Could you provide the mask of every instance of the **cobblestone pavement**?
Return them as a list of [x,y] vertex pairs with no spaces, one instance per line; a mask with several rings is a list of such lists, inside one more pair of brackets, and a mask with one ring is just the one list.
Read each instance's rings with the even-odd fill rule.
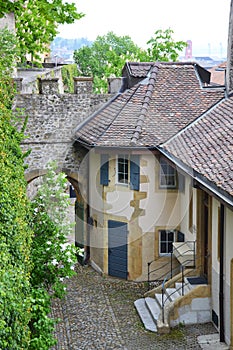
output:
[[138,298],[142,297],[147,287],[142,283],[136,283],[117,279],[100,275],[90,267],[85,267],[77,266],[77,275],[70,280],[67,286],[67,296],[61,301],[56,301],[53,306],[52,317],[59,317],[61,320],[56,329],[57,344],[52,350],[111,350],[115,349],[130,350],[155,350],[174,349],[178,350],[189,349],[200,349],[197,340],[197,336],[207,334],[216,333],[215,328],[210,324],[181,327],[173,329],[170,335],[166,335],[160,336],[145,330],[134,307],[133,302]]

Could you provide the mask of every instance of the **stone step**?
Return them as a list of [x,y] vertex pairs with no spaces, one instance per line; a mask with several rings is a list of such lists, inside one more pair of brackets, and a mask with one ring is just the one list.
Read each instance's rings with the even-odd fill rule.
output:
[[175,300],[179,297],[181,296],[179,292],[177,292],[176,288],[167,288],[166,290],[166,294],[168,297],[170,301],[174,301]]
[[[160,307],[161,309],[162,307],[162,294],[158,293],[155,294],[155,299]],[[165,292],[164,297],[164,305],[167,305],[170,301],[167,295],[166,294]]]
[[[180,282],[176,282],[175,285],[175,287],[177,291],[181,296],[182,294],[182,283]],[[189,286],[189,284],[185,284],[184,282],[184,294],[186,294],[191,290]]]
[[158,318],[161,312],[161,309],[157,302],[156,302],[155,298],[147,297],[146,296],[145,301],[146,305],[152,317],[156,324],[158,319]]
[[152,332],[157,332],[157,327],[152,317],[150,312],[147,307],[145,300],[145,298],[140,298],[134,302],[134,305],[138,313],[141,320],[144,325],[145,329]]
[[187,284],[188,285],[190,289],[196,288],[198,286],[203,285],[207,285],[207,282],[205,278],[200,277],[196,276],[191,276],[193,277],[186,277],[184,278],[185,284]]

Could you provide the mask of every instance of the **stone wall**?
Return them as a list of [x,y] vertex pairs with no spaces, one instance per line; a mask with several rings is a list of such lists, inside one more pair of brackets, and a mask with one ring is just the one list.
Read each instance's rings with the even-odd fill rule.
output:
[[74,147],[74,135],[78,125],[110,99],[111,94],[99,95],[90,93],[90,78],[86,82],[88,86],[85,85],[85,80],[81,77],[80,82],[78,78],[75,79],[75,90],[79,94],[62,94],[58,93],[58,78],[40,79],[40,94],[18,94],[15,99],[14,104],[14,109],[18,115],[18,110],[23,110],[23,116],[19,116],[19,127],[23,122],[26,115],[28,119],[25,133],[26,137],[22,144],[23,151],[32,150],[26,159],[26,163],[28,167],[26,170],[26,177],[28,181],[44,173],[48,161],[52,160],[56,160],[60,168],[67,173],[78,173],[81,162],[87,152],[82,146]]

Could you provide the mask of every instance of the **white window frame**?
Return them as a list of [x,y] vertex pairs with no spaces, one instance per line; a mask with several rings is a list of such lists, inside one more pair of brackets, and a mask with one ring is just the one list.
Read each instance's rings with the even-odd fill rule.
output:
[[[157,231],[159,232],[159,255],[161,256],[166,255],[171,253],[169,252],[168,251],[168,244],[171,243],[176,242],[177,240],[177,235],[176,230],[169,230],[165,229],[161,229]],[[165,231],[166,233],[166,241],[162,241],[161,239],[161,235],[162,231]],[[166,252],[161,252],[161,243],[166,243]],[[168,239],[168,235],[169,233],[173,233],[173,241],[169,241]]]
[[[159,180],[159,187],[162,189],[176,189],[177,187],[177,174],[176,169],[169,164],[164,158],[161,158],[160,161]],[[169,179],[167,178],[173,179],[172,183],[169,184],[167,180]],[[165,173],[165,166],[167,171]],[[172,170],[172,173],[169,171]],[[163,166],[164,164],[164,168]],[[162,180],[163,178],[163,182]]]
[[[130,178],[130,170],[129,166],[130,162],[129,156],[126,154],[119,154],[116,159],[116,183],[124,186],[129,184]],[[127,171],[123,171],[119,172],[119,159],[122,159],[127,160]],[[119,181],[119,174],[120,172],[123,176],[123,181]]]

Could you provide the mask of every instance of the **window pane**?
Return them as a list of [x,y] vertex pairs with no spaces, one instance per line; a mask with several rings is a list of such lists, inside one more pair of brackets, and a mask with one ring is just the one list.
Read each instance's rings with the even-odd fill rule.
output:
[[166,243],[162,243],[161,241],[160,246],[160,253],[166,253],[167,252],[166,249]]
[[162,241],[166,241],[166,231],[165,230],[161,230],[160,233],[160,240]]
[[128,156],[126,155],[119,155],[118,158],[118,182],[121,183],[128,183]]
[[168,240],[169,242],[173,242],[174,238],[173,240],[174,234],[173,232],[168,232]]
[[172,251],[172,243],[168,243],[168,249],[167,253],[173,252]]
[[160,162],[160,185],[161,187],[174,188],[176,185],[176,170],[163,159],[161,159]]

